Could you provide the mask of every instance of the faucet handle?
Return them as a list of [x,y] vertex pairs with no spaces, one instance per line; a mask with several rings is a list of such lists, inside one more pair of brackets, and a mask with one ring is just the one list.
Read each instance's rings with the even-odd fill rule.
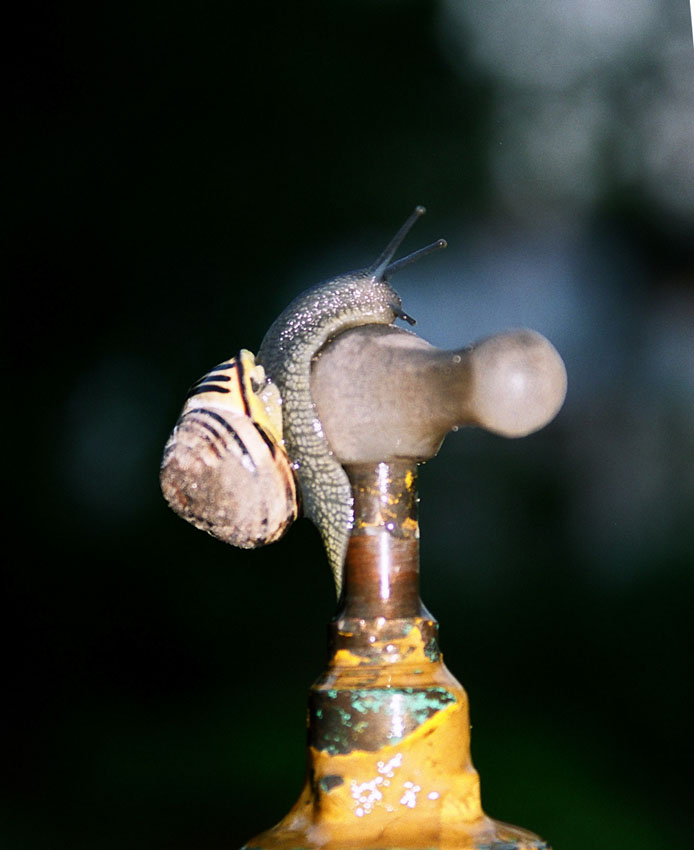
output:
[[436,454],[446,433],[461,426],[477,426],[507,437],[521,437],[540,429],[554,418],[565,400],[567,378],[564,363],[553,345],[539,333],[524,329],[497,334],[455,351],[440,350],[412,333],[393,326],[367,325],[347,330],[327,343],[315,358],[311,379],[311,389],[323,430],[337,459],[343,464],[384,461],[396,458],[412,458],[423,462]]

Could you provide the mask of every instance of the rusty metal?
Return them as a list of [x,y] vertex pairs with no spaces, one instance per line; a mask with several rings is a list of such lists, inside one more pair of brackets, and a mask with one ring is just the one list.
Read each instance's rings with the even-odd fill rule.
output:
[[355,497],[355,524],[349,545],[340,610],[329,630],[330,657],[325,671],[311,689],[309,697],[306,781],[298,802],[279,824],[246,844],[245,850],[299,850],[309,848],[342,850],[549,850],[549,846],[534,834],[487,818],[481,806],[479,777],[471,762],[468,700],[464,689],[445,667],[438,646],[438,625],[420,602],[416,475],[416,465],[406,460],[388,464],[362,464],[348,469]]

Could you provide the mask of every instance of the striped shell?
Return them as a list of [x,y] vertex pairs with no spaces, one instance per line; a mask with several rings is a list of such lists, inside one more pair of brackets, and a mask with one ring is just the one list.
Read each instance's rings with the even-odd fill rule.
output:
[[251,548],[278,540],[297,516],[298,504],[294,473],[282,444],[281,400],[276,387],[267,381],[262,366],[256,364],[252,353],[243,349],[236,357],[215,367],[192,387],[173,431],[165,447],[160,474],[162,492],[170,507],[181,517],[220,540],[242,548]]

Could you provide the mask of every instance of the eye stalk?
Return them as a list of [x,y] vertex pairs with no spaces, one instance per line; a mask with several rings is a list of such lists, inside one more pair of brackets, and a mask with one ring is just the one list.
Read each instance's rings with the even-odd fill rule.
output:
[[440,238],[431,244],[417,250],[403,258],[388,265],[382,274],[385,280],[425,256],[447,247],[447,243],[445,239]]
[[447,243],[444,239],[439,239],[429,245],[415,251],[403,258],[394,262],[392,260],[396,252],[416,222],[426,211],[424,206],[418,205],[414,210],[395,235],[375,262],[365,270],[375,280],[385,280],[421,258],[435,251],[445,248]]
[[413,212],[399,229],[381,254],[373,264],[369,266],[366,270],[375,280],[381,280],[394,255],[405,238],[416,222],[426,211],[425,207],[421,206],[416,206]]

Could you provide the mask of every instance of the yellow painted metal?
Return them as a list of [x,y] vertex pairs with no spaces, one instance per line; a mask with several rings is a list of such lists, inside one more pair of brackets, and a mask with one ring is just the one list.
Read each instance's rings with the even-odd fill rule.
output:
[[[299,800],[279,824],[245,845],[266,850],[297,850],[301,848],[329,848],[335,850],[406,848],[440,848],[444,850],[540,850],[549,846],[532,834],[491,820],[482,812],[479,777],[470,760],[470,730],[468,701],[464,689],[446,668],[430,637],[436,626],[434,620],[416,618],[389,623],[390,637],[382,638],[384,622],[359,621],[359,634],[337,630],[336,643],[357,641],[371,652],[336,648],[325,673],[311,691],[312,706],[341,705],[332,725],[320,708],[310,711],[307,778]],[[374,723],[379,727],[369,740],[381,746],[351,746]],[[317,747],[313,726],[329,726]],[[401,637],[392,637],[393,628],[401,630]]]
[[294,807],[277,825],[249,842],[243,850],[550,850],[546,842],[529,832],[492,820],[482,811],[479,777],[471,762],[469,709],[466,691],[445,666],[438,647],[438,626],[419,599],[419,561],[415,464],[405,460],[348,468],[355,499],[355,522],[347,554],[341,610],[330,626],[330,656],[327,668],[309,692],[307,767],[305,784]]

